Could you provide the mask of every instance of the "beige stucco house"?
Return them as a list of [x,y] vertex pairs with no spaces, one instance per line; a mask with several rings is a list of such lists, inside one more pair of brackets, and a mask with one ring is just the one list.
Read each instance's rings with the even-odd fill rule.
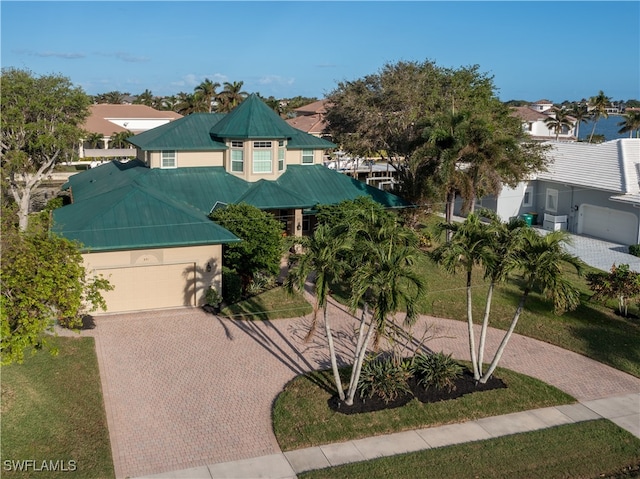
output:
[[213,209],[228,204],[247,203],[271,213],[282,222],[284,235],[300,235],[311,232],[315,224],[315,206],[368,196],[389,208],[409,206],[401,198],[326,168],[322,163],[323,153],[335,144],[291,127],[255,95],[251,95],[229,114],[195,113],[131,137],[129,141],[136,149],[136,160],[125,163],[114,161],[71,177],[64,187],[69,190],[73,203],[54,211],[53,231],[82,245],[85,264],[89,274],[100,274],[109,279],[116,289],[105,294],[109,313],[202,305],[208,286],[221,290],[222,245],[241,240],[208,218]]

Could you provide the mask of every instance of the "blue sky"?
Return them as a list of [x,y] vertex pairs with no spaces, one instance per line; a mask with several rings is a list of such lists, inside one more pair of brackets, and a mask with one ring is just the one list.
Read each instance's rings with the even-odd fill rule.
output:
[[386,62],[430,60],[443,67],[479,65],[481,71],[493,76],[500,99],[550,100],[555,102],[588,98],[602,90],[615,100],[640,99],[640,2],[548,1],[529,2],[517,1],[484,2],[441,1],[384,2],[346,1],[173,2],[169,1],[56,2],[0,1],[1,27],[1,66],[29,69],[36,74],[62,74],[91,95],[115,90],[136,94],[148,89],[158,96],[190,91],[206,78],[219,82],[244,81],[244,91],[282,98],[298,95],[322,98],[342,81],[354,80],[379,71]]

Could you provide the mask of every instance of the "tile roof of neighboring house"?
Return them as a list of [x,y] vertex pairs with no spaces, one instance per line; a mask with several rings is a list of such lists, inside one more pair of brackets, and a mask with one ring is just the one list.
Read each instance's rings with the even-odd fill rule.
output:
[[537,111],[527,106],[522,106],[520,107],[512,107],[513,115],[516,116],[524,121],[534,121],[543,120],[549,117],[547,114]]
[[87,131],[95,133],[100,133],[105,136],[109,136],[113,133],[126,131],[127,129],[108,120],[109,118],[114,119],[166,119],[170,121],[183,117],[174,111],[159,111],[145,105],[105,104],[90,105],[90,114],[83,127]]
[[324,119],[322,115],[318,114],[308,115],[300,116],[293,118],[285,120],[289,125],[295,128],[310,134],[318,135],[323,133],[327,125],[327,123]]
[[322,99],[303,106],[297,108],[293,110],[302,115],[322,114],[326,113],[326,108],[328,104],[329,100],[325,99]]
[[182,118],[141,133],[127,139],[128,142],[144,150],[159,151],[175,150],[192,151],[205,151],[226,150],[227,146],[210,135],[210,129],[224,118],[226,114],[210,113],[193,113]]
[[545,99],[543,99],[533,102],[533,104],[538,104],[542,105],[543,104],[552,105],[554,104],[550,101]]
[[599,144],[579,143],[552,143],[548,154],[553,160],[547,171],[538,173],[537,179],[607,191],[630,197],[640,194],[640,139],[619,139]]
[[[73,176],[63,188],[70,188],[75,202],[54,211],[54,232],[83,243],[89,250],[110,250],[199,244],[218,243],[233,241],[225,232],[206,227],[211,222],[207,216],[216,203],[247,203],[263,209],[311,208],[320,204],[331,204],[364,196],[368,196],[386,207],[409,207],[408,203],[395,195],[368,185],[348,176],[319,165],[290,165],[278,180],[249,183],[226,172],[223,167],[203,167],[168,169],[150,169],[137,160],[124,164],[112,162]],[[135,233],[136,228],[140,229],[139,235]]]

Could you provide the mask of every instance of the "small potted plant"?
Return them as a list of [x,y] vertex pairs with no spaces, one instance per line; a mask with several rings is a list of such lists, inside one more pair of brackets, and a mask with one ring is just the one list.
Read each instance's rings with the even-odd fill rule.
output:
[[222,302],[222,297],[217,290],[210,286],[209,286],[205,294],[205,304],[203,307],[204,310],[213,314],[218,314],[220,311],[220,306]]

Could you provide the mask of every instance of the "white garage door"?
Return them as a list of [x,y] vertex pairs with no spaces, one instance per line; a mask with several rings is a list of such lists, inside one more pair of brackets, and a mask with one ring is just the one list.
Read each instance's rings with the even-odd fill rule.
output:
[[580,233],[604,239],[608,241],[627,245],[636,244],[638,241],[638,219],[634,214],[626,212],[617,211],[612,209],[590,205],[582,205],[580,218],[582,227]]
[[106,277],[115,288],[103,294],[107,304],[107,313],[122,312],[188,306],[195,306],[195,263],[183,263],[182,264],[139,266],[99,270],[96,272]]

